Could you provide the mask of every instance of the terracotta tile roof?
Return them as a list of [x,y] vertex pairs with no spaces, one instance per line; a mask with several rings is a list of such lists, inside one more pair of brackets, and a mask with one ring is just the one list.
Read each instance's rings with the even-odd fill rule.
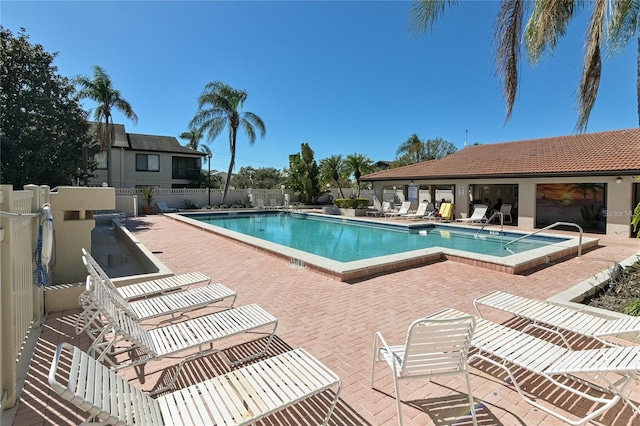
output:
[[601,174],[609,172],[640,172],[640,128],[631,129],[512,142],[470,146],[441,159],[377,172],[361,177],[362,180],[380,180],[404,178],[425,178],[520,175],[570,175]]

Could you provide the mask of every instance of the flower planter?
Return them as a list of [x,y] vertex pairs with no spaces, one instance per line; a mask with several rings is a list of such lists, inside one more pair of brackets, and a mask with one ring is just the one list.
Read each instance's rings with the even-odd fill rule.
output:
[[367,213],[368,209],[360,209],[344,208],[340,208],[340,214],[346,216],[351,217],[362,216],[366,216],[366,211]]

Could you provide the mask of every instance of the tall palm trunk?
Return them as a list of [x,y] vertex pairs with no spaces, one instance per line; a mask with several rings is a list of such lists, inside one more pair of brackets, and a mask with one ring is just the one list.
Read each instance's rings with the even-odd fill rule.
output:
[[221,204],[225,204],[225,202],[229,187],[233,169],[235,164],[236,143],[237,135],[237,128],[232,128],[231,135],[230,147],[230,151],[231,157],[228,172],[225,183],[223,193]]

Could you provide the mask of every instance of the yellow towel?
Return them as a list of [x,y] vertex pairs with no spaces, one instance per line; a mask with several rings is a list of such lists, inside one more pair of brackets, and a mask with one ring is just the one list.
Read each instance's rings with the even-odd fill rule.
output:
[[452,214],[452,207],[453,207],[451,203],[443,203],[440,207],[439,213],[443,219],[450,219]]

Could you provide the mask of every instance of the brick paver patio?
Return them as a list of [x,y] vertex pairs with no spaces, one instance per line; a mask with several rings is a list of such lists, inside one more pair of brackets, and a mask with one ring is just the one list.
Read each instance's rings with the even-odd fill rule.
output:
[[[125,225],[175,273],[199,270],[238,292],[237,306],[256,302],[280,320],[272,353],[302,346],[342,377],[343,387],[339,404],[330,424],[337,425],[369,425],[398,424],[391,373],[385,363],[377,366],[375,389],[370,389],[369,382],[374,331],[381,331],[391,344],[402,344],[409,324],[417,318],[451,307],[473,313],[472,299],[495,289],[543,300],[640,251],[640,245],[636,240],[596,236],[601,238],[600,248],[525,275],[511,275],[448,261],[377,277],[353,284],[343,283],[304,269],[297,269],[282,260],[253,249],[161,216],[150,216],[126,220]],[[87,337],[75,337],[72,326],[78,311],[49,314],[40,337],[15,419],[14,425],[78,424],[87,416],[52,394],[45,381],[55,346],[61,341],[70,341],[81,347],[88,347]],[[437,378],[430,383],[420,380],[401,384],[404,423],[411,425],[428,425],[471,424],[469,419],[461,419],[467,409],[464,378]],[[472,369],[473,394],[477,402],[480,425],[545,425],[562,423],[524,402],[502,376],[480,365]],[[588,406],[546,385],[543,379],[522,374],[525,390],[538,399],[548,399],[552,406],[560,406],[572,413],[584,413]],[[215,355],[192,363],[179,378],[178,385],[183,386],[206,376],[210,377],[228,369]],[[121,372],[149,391],[163,378],[162,370],[178,363],[175,358],[148,363],[143,373],[130,369]],[[640,424],[640,418],[628,407],[620,403],[593,424],[620,425]],[[305,421],[301,410],[313,411],[314,403],[275,416],[264,424],[314,424],[316,417]],[[640,401],[640,386],[636,386],[631,396],[632,401]],[[492,313],[491,320],[506,321],[508,317]]]

